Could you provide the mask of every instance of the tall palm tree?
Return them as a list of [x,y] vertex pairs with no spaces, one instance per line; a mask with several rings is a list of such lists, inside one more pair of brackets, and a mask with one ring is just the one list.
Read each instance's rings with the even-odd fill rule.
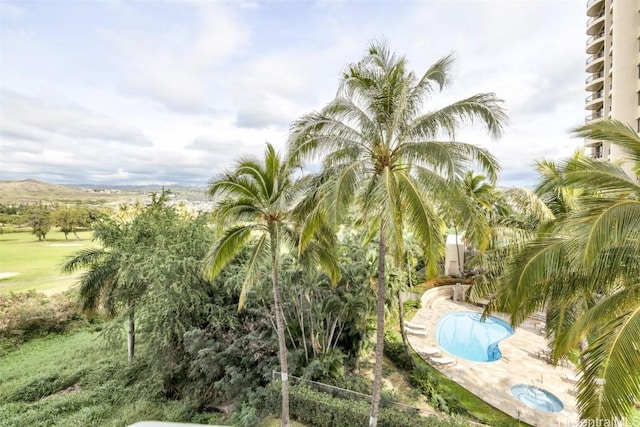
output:
[[443,251],[443,221],[438,214],[436,204],[445,203],[459,193],[459,180],[474,162],[493,179],[497,169],[496,161],[487,150],[455,140],[455,133],[463,123],[477,121],[485,125],[492,136],[499,135],[507,117],[493,94],[478,94],[436,110],[423,112],[424,103],[433,93],[442,89],[449,81],[449,74],[453,61],[450,55],[438,61],[419,77],[408,70],[405,58],[394,55],[385,43],[373,42],[362,60],[349,66],[343,76],[336,98],[319,111],[303,116],[292,125],[289,145],[291,156],[302,159],[319,158],[323,161],[324,182],[320,191],[318,210],[326,212],[331,222],[337,225],[354,199],[362,213],[363,223],[378,234],[377,324],[373,394],[369,426],[376,426],[381,387],[386,282],[385,259],[388,253],[400,267],[403,254],[403,229],[405,224],[422,244],[429,273],[434,274]]
[[[552,341],[556,360],[586,341],[586,347],[582,348],[579,367],[583,374],[578,386],[578,403],[582,418],[614,420],[629,415],[640,396],[640,221],[640,175],[630,174],[620,165],[574,155],[561,169],[561,173],[554,179],[557,186],[570,191],[572,206],[542,230],[509,267],[497,294],[501,307],[511,313],[512,323],[519,324],[531,313],[543,307],[554,316]],[[631,128],[618,121],[603,120],[590,123],[575,130],[575,135],[589,139],[606,140],[624,147],[636,172],[640,163],[640,136]]]
[[278,342],[282,387],[282,426],[289,426],[289,405],[287,351],[279,277],[282,250],[304,251],[310,258],[324,266],[335,278],[335,261],[328,249],[317,244],[318,240],[327,244],[330,233],[311,241],[301,248],[300,241],[309,234],[303,232],[298,221],[300,206],[304,206],[308,178],[295,179],[293,173],[297,165],[286,158],[281,158],[271,144],[267,144],[264,159],[241,158],[232,170],[219,174],[211,180],[208,192],[211,197],[217,199],[213,217],[214,224],[220,229],[221,236],[212,248],[206,259],[205,274],[211,279],[217,276],[228,263],[237,256],[244,247],[251,246],[251,254],[247,262],[245,276],[239,302],[239,310],[244,306],[250,288],[260,280],[260,268],[266,265],[270,266],[274,312]]

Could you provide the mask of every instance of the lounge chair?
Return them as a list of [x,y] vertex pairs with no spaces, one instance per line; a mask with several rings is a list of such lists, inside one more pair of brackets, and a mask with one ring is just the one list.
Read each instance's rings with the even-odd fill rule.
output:
[[567,373],[566,375],[565,373],[565,378],[571,383],[578,383],[581,377],[581,375],[577,374],[573,374]]
[[457,360],[453,358],[445,356],[438,357],[434,356],[433,357],[429,357],[429,361],[433,364],[438,367],[452,366],[456,364]]
[[428,334],[426,325],[408,321],[405,324],[405,325],[404,329],[407,333],[415,335],[422,335],[426,337]]
[[429,357],[434,357],[441,356],[442,352],[440,348],[436,347],[421,347],[415,346],[414,349],[419,355]]
[[425,329],[427,328],[426,325],[418,322],[409,321],[405,321],[404,323],[405,327],[407,327],[415,329]]

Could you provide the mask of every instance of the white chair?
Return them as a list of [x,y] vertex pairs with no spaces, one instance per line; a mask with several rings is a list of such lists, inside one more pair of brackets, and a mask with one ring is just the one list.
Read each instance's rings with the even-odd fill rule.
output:
[[417,345],[414,349],[419,355],[429,357],[437,357],[442,355],[442,352],[440,348],[436,347],[417,347]]
[[428,328],[424,324],[417,322],[409,321],[405,321],[404,323],[405,327],[407,327],[415,329],[424,329]]
[[407,321],[406,320],[404,329],[406,333],[412,334],[415,335],[422,335],[426,337],[428,334],[426,325],[415,322]]
[[445,356],[439,357],[433,356],[435,357],[429,357],[430,362],[438,367],[452,366],[456,364],[457,360],[453,358]]
[[571,383],[578,383],[581,377],[581,375],[577,374],[573,374],[567,373],[566,375],[565,373],[565,378]]

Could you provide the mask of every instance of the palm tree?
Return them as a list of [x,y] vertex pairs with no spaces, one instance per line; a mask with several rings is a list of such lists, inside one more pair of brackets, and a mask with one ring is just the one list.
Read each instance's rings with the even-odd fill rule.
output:
[[86,313],[93,313],[103,306],[112,317],[120,311],[121,306],[125,307],[128,323],[128,357],[131,361],[135,354],[135,302],[143,291],[143,285],[137,280],[128,280],[126,274],[122,274],[126,267],[124,259],[126,253],[125,244],[131,225],[109,219],[96,223],[93,229],[93,239],[98,242],[100,247],[96,248],[89,248],[79,251],[66,260],[61,268],[62,272],[69,274],[81,270],[87,270],[82,275],[79,282],[79,299],[82,311]]
[[290,153],[295,158],[322,158],[325,180],[320,191],[318,209],[326,213],[333,224],[338,224],[354,199],[358,204],[365,225],[378,234],[377,324],[373,394],[369,426],[376,426],[381,387],[386,282],[385,259],[388,252],[397,265],[401,265],[403,252],[403,231],[405,224],[415,235],[424,250],[429,274],[434,274],[443,251],[443,221],[437,211],[437,203],[447,203],[447,196],[451,197],[459,191],[457,183],[474,162],[494,180],[497,168],[496,161],[487,150],[468,144],[455,141],[455,133],[464,122],[478,121],[486,126],[491,136],[499,135],[507,117],[493,94],[478,94],[433,111],[423,112],[423,105],[430,95],[444,87],[449,81],[449,72],[453,62],[451,55],[439,60],[420,77],[407,70],[407,61],[391,52],[385,43],[373,42],[363,60],[348,66],[343,76],[336,98],[318,112],[313,112],[300,118],[292,126],[289,144]]
[[65,261],[60,269],[65,273],[71,273],[80,270],[86,270],[80,278],[79,298],[82,310],[87,313],[92,313],[103,307],[112,317],[119,313],[126,316],[128,325],[127,345],[129,361],[133,359],[135,352],[136,336],[136,306],[141,297],[148,291],[151,280],[139,272],[137,259],[148,257],[148,248],[155,243],[155,239],[166,232],[166,225],[163,220],[174,220],[173,211],[166,203],[171,192],[163,189],[160,194],[153,194],[151,203],[147,207],[136,201],[135,215],[120,220],[106,219],[93,224],[93,240],[99,243],[99,247],[80,250]]
[[331,233],[325,233],[323,239],[313,240],[301,247],[299,243],[304,235],[298,222],[300,205],[304,200],[309,178],[294,179],[293,174],[296,164],[288,159],[281,159],[271,144],[267,144],[264,159],[241,158],[232,170],[220,174],[211,180],[208,192],[210,196],[218,199],[213,216],[214,224],[221,230],[221,236],[212,248],[206,259],[206,276],[211,279],[217,276],[227,264],[239,254],[242,249],[250,245],[252,249],[247,263],[245,276],[239,302],[239,310],[244,306],[250,288],[260,280],[260,267],[270,265],[271,271],[273,305],[278,343],[282,384],[282,426],[289,426],[289,406],[287,353],[279,277],[282,251],[297,249],[325,267],[330,274],[336,271],[335,263],[330,251],[318,245],[317,240],[327,244],[327,236]]
[[[578,402],[582,419],[612,419],[628,417],[640,396],[640,354],[638,350],[640,331],[640,178],[637,172],[630,174],[620,165],[575,155],[562,166],[554,181],[563,191],[554,194],[570,194],[571,206],[539,233],[510,266],[498,292],[501,308],[511,313],[513,324],[520,324],[530,313],[545,307],[553,317],[552,341],[556,361],[586,341],[586,347],[582,348],[579,368],[583,374],[578,386]],[[624,147],[636,172],[640,163],[640,137],[633,129],[618,121],[600,120],[574,130],[576,136],[597,140],[605,140]]]

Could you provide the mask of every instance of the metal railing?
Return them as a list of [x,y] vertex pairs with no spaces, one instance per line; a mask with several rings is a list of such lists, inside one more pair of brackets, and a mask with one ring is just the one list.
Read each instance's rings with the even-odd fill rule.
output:
[[595,21],[603,17],[605,13],[604,8],[598,15],[590,17],[587,21],[587,26],[589,26]]
[[585,84],[586,82],[587,84],[593,81],[594,80],[604,77],[604,72],[603,70],[596,73],[595,73],[586,78]]
[[605,34],[605,31],[603,30],[595,35],[594,35],[587,39],[586,44],[587,46],[598,39],[603,38]]
[[604,49],[599,52],[586,59],[586,64],[589,64],[594,61],[604,56]]
[[594,100],[596,100],[603,97],[604,92],[601,90],[599,91],[594,93],[585,98],[585,102],[588,103]]
[[586,116],[585,118],[585,122],[589,122],[589,121],[598,119],[603,118],[603,112],[602,110],[598,110],[593,113]]

